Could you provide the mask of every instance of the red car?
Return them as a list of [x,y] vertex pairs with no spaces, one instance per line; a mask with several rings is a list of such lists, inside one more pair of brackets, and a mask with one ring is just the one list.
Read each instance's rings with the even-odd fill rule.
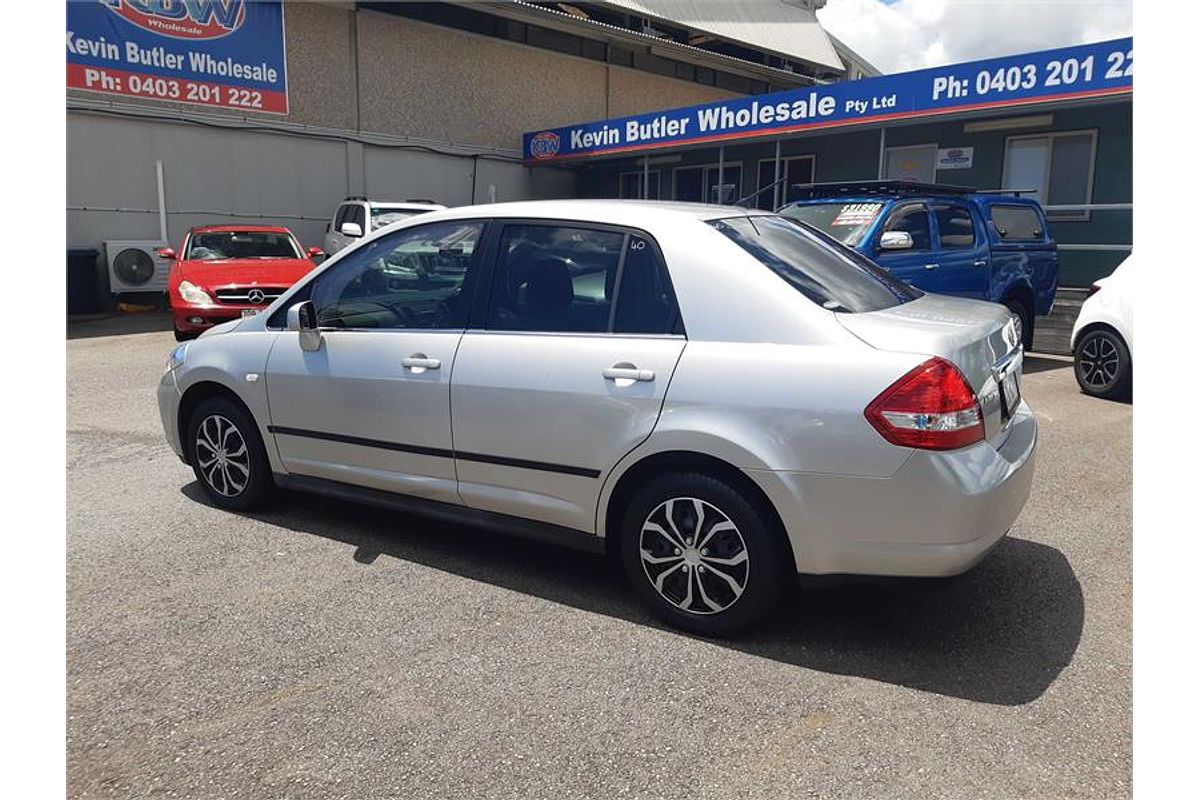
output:
[[179,253],[167,247],[158,251],[161,256],[174,260],[168,280],[168,295],[173,314],[176,340],[193,338],[214,325],[261,311],[293,284],[316,266],[312,259],[324,255],[320,248],[310,247],[306,253],[290,230],[277,226],[215,225],[191,228]]

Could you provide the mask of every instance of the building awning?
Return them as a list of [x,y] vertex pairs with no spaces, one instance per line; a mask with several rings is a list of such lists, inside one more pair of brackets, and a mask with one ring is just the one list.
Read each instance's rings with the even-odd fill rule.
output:
[[525,133],[522,145],[523,157],[531,164],[648,152],[681,147],[768,138],[815,130],[890,124],[900,121],[1129,96],[1132,92],[1132,36],[1123,39],[920,70],[860,80],[783,91]]
[[606,0],[605,5],[619,7],[641,16],[657,18],[734,42],[739,42],[784,58],[802,62],[834,72],[842,72],[843,65],[813,9],[803,5],[786,3],[781,0],[755,0],[751,2],[729,2],[725,0]]

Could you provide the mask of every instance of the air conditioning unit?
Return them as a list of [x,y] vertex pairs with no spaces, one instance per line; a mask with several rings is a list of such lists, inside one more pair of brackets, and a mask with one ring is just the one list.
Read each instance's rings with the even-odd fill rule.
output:
[[121,240],[104,242],[111,294],[143,292],[166,292],[171,261],[158,255],[156,249],[168,246],[168,242],[156,240]]

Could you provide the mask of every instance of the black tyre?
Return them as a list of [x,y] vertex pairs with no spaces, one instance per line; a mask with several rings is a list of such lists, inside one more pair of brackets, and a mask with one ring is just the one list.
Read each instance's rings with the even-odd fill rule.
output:
[[1132,391],[1132,366],[1130,353],[1122,338],[1115,330],[1104,326],[1087,330],[1077,341],[1074,356],[1074,369],[1077,382],[1084,393],[1106,399],[1129,399]]
[[778,601],[788,575],[794,572],[788,552],[768,513],[725,481],[702,473],[682,473],[657,477],[640,490],[627,506],[621,528],[621,553],[624,570],[636,593],[655,615],[676,627],[706,636],[725,636],[762,618]]
[[186,426],[185,447],[196,478],[213,504],[225,509],[241,511],[253,509],[263,503],[273,487],[270,465],[257,426],[247,411],[239,404],[225,397],[214,397],[202,401],[191,414]]
[[1032,310],[1024,301],[1017,298],[1008,298],[1004,304],[1010,310],[1017,322],[1018,334],[1026,351],[1033,350],[1034,320]]

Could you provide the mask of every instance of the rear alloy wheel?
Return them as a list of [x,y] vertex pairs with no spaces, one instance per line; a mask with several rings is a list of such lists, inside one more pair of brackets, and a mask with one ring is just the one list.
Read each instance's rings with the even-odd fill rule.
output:
[[732,487],[708,475],[688,474],[663,477],[647,486],[630,502],[622,532],[622,553],[627,575],[639,595],[655,614],[674,626],[705,635],[725,635],[760,618],[777,601],[783,582],[785,556],[776,535],[754,503],[747,501]]
[[1075,354],[1075,375],[1080,388],[1087,394],[1106,399],[1124,399],[1129,397],[1131,389],[1131,358],[1125,343],[1115,331],[1107,328],[1096,328],[1085,333],[1077,343]]
[[190,417],[187,428],[187,441],[189,460],[198,481],[214,505],[231,510],[248,510],[260,504],[273,485],[266,453],[256,426],[250,416],[239,405],[224,397],[215,397],[201,402]]

